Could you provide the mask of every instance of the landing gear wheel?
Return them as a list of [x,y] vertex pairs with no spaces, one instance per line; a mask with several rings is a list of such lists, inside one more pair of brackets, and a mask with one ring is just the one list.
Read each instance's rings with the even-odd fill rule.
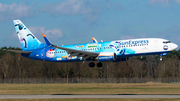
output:
[[89,63],[89,67],[94,67],[95,66],[94,62],[90,62],[92,63]]
[[97,62],[97,67],[102,67],[103,65],[100,61],[98,64]]

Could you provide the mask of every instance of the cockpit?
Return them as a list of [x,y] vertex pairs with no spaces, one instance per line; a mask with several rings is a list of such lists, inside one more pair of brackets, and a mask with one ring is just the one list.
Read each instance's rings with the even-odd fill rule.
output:
[[171,41],[163,41],[164,45],[165,44],[171,43]]

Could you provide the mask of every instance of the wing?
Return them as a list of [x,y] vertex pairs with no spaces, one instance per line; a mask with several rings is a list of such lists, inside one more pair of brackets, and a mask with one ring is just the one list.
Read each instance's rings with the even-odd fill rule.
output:
[[89,59],[93,59],[99,55],[99,53],[97,52],[92,52],[80,50],[73,49],[69,48],[61,47],[51,44],[51,42],[47,39],[49,38],[45,38],[47,37],[43,34],[42,34],[47,45],[49,45],[55,48],[62,49],[62,50],[66,50],[68,53],[69,54],[71,55],[69,56],[77,56],[78,58],[81,57],[83,58],[83,60]]
[[85,60],[89,58],[92,59],[98,56],[100,54],[97,52],[92,52],[79,50],[73,49],[63,47],[55,46],[57,45],[52,45],[50,46],[60,49],[65,50],[69,53],[67,54],[70,54],[70,56],[77,56],[78,58],[80,57],[84,58],[82,59]]

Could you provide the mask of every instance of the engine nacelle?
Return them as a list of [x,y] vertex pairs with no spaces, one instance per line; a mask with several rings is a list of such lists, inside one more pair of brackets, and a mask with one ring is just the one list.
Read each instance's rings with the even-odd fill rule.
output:
[[119,58],[112,62],[120,62],[129,60],[129,58],[127,57],[125,58]]
[[98,62],[111,61],[115,61],[116,59],[116,54],[111,52],[103,52],[99,54],[97,58],[96,56],[96,60],[100,61]]

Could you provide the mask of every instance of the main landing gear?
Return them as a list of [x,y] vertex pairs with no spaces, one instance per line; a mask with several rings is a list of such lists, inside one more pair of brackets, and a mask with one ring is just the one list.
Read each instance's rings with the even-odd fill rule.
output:
[[98,64],[97,62],[97,67],[102,67],[103,65],[100,61]]
[[90,62],[89,65],[89,67],[94,67],[95,66],[94,62]]
[[[94,67],[95,65],[95,63],[94,62],[90,62],[89,65],[89,67]],[[102,67],[103,65],[100,61],[98,64],[97,62],[97,67]]]

